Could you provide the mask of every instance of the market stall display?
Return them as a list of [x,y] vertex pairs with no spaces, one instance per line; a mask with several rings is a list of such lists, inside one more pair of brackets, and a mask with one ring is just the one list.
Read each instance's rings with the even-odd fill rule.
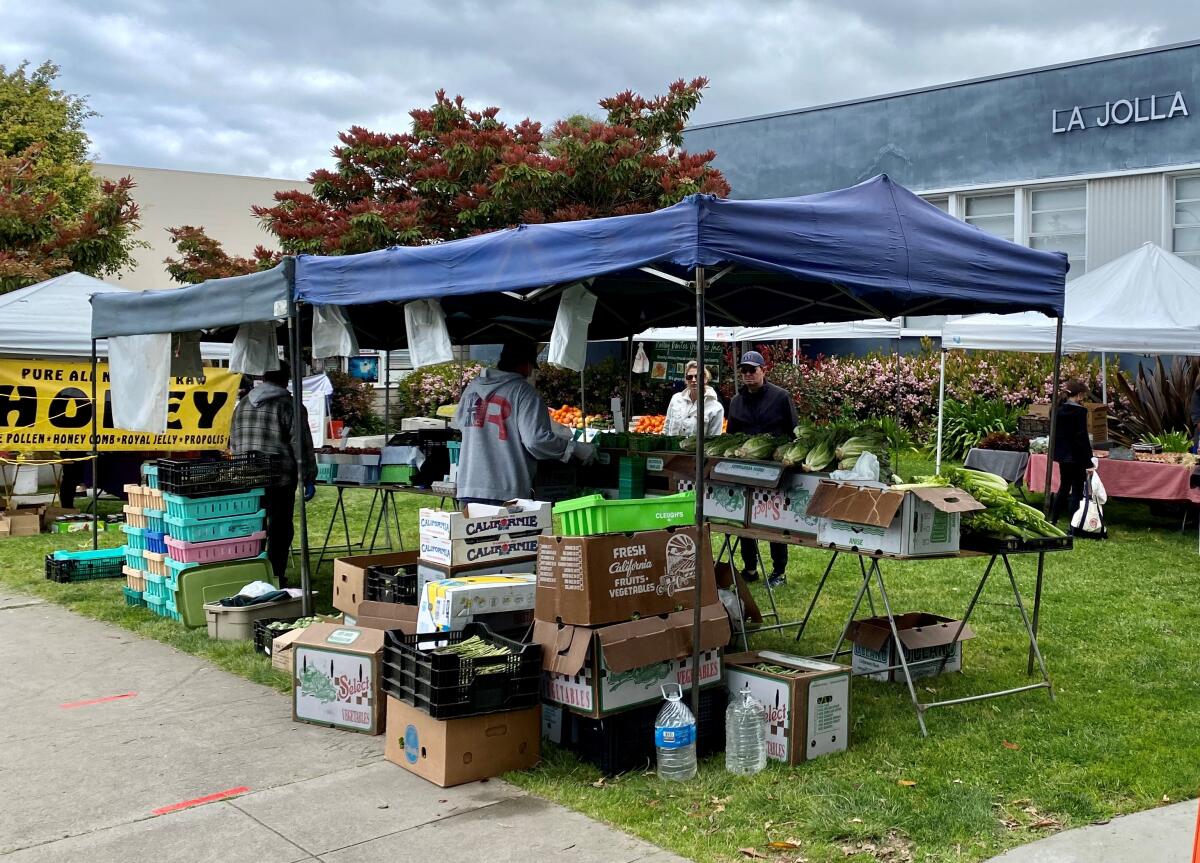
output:
[[[1200,487],[1194,487],[1190,482],[1196,466],[1184,463],[1180,456],[1180,463],[1166,463],[1141,457],[1128,459],[1113,458],[1106,455],[1098,458],[1096,469],[1110,498],[1186,503],[1200,506]],[[1046,490],[1044,473],[1046,461],[1045,453],[1032,453],[1026,475],[1026,482],[1031,492],[1041,492]],[[1051,491],[1058,488],[1058,468],[1054,464]]]

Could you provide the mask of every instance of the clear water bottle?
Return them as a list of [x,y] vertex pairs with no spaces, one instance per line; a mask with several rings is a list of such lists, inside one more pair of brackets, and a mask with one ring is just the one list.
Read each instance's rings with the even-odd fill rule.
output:
[[[697,771],[696,748],[696,722],[690,710],[682,701],[682,687],[678,684],[667,684],[662,687],[662,693],[666,701],[655,721],[655,741],[657,757],[657,772],[660,779],[675,781],[686,781],[695,777]],[[667,691],[674,686],[674,692]]]
[[726,713],[726,770],[732,773],[742,775],[753,775],[764,769],[767,760],[766,739],[766,710],[763,704],[754,697],[747,686],[731,698]]

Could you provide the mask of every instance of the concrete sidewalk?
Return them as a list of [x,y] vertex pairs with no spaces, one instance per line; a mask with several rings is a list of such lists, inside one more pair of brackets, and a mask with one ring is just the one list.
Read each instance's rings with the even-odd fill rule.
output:
[[[383,739],[292,723],[288,698],[222,671],[204,661],[31,598],[0,594],[0,665],[5,683],[0,715],[0,855],[16,863],[83,859],[91,863],[137,859],[232,863],[363,863],[388,860],[486,859],[498,863],[538,860],[674,863],[683,859],[497,780],[449,789],[439,788],[382,759]],[[238,796],[158,815],[154,811],[241,787]]]

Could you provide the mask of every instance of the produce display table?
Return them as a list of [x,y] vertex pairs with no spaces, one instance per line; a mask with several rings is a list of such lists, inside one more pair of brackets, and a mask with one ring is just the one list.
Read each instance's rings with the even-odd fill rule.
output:
[[[1097,472],[1109,497],[1144,500],[1200,503],[1200,488],[1189,487],[1193,468],[1188,466],[1133,460],[1116,460],[1101,456],[1098,460]],[[1040,492],[1045,490],[1046,454],[1031,454],[1026,473],[1026,484],[1030,491]],[[1052,489],[1057,490],[1059,482],[1057,463],[1053,467]]]
[[[855,601],[832,651],[814,658],[835,660],[849,651],[842,648],[865,596],[869,598],[872,582],[878,590],[897,650],[899,663],[885,669],[873,668],[872,672],[902,670],[922,736],[928,736],[924,715],[929,709],[976,701],[1045,688],[1050,699],[1054,700],[1053,688],[1037,642],[1037,629],[1040,610],[1045,551],[1024,552],[1013,550],[986,552],[964,550],[950,555],[906,557],[821,546],[809,537],[774,531],[711,523],[712,532],[725,536],[717,560],[727,553],[732,554],[732,539],[736,537],[759,541],[783,542],[803,547],[824,549],[832,555],[819,582],[803,620],[788,624],[780,623],[765,630],[798,626],[797,639],[802,634],[836,560],[841,554],[852,555],[859,559],[861,579]],[[1034,661],[1038,664],[1042,680],[1031,684],[942,701],[924,702],[918,697],[887,592],[881,561],[916,561],[953,558],[988,558],[973,597],[960,621],[955,641],[965,628],[997,561],[1002,563],[1014,595],[1014,603],[1029,640],[1029,664],[1027,672],[1032,674]],[[1038,557],[1036,586],[1032,618],[1026,611],[1009,557],[1021,553],[1036,553]],[[946,661],[944,656],[941,660],[925,660],[939,663],[939,674]],[[735,565],[734,578],[741,578]],[[748,637],[743,625],[743,641]]]
[[[327,556],[334,552],[367,549],[367,553],[374,553],[379,541],[379,532],[383,528],[385,545],[380,546],[389,550],[397,548],[393,543],[393,527],[400,550],[404,549],[399,515],[394,496],[398,494],[415,494],[439,498],[439,506],[444,506],[447,496],[434,490],[388,484],[374,484],[364,485],[336,482],[318,484],[336,488],[337,496],[314,570],[318,570]],[[372,497],[360,540],[356,543],[352,542],[344,499],[346,490],[372,491]],[[339,517],[345,542],[331,545],[330,541],[338,525]],[[369,547],[366,542],[369,533],[371,537]]]

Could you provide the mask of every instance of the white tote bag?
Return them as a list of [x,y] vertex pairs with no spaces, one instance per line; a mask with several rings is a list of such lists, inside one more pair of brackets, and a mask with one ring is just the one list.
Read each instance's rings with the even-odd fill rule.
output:
[[1085,493],[1076,512],[1072,515],[1071,524],[1077,534],[1084,534],[1098,536],[1106,536],[1102,505],[1107,502],[1106,490],[1096,471],[1092,469],[1089,473],[1089,480],[1085,487]]

